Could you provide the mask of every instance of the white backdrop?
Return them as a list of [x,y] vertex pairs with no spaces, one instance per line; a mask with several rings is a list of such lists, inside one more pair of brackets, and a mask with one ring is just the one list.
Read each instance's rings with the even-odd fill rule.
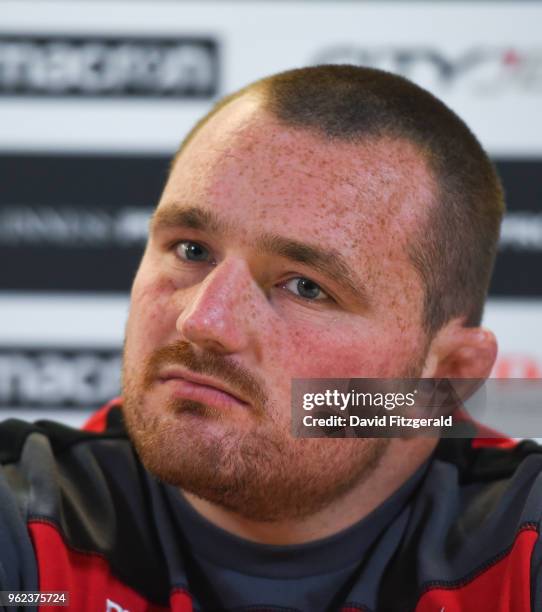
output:
[[[0,149],[6,153],[37,152],[172,154],[191,125],[209,108],[213,100],[261,76],[292,67],[329,62],[363,63],[401,73],[434,92],[464,118],[493,157],[542,159],[542,133],[540,116],[542,107],[542,4],[533,2],[279,2],[67,1],[1,1],[0,7],[0,82],[14,78],[37,95],[0,95]],[[128,304],[128,295],[71,294],[0,291],[0,345],[21,347],[60,346],[65,347],[120,348]],[[194,48],[182,49],[171,61],[181,63],[187,79],[214,80],[215,93],[206,97],[106,96],[103,79],[122,80],[132,68],[116,58],[100,56],[107,63],[99,75],[95,72],[96,45],[81,54],[77,45],[63,47],[65,54],[37,51],[28,41],[59,37],[95,37],[206,39],[215,45],[218,74],[213,75],[208,56]],[[489,300],[485,322],[497,333],[501,350],[494,376],[542,377],[542,297],[517,296]],[[19,364],[0,358],[0,402],[17,379],[31,375]],[[536,230],[531,239],[534,254],[542,255],[542,218],[538,212],[526,225]],[[53,403],[49,414],[80,423],[82,412],[56,413]],[[63,95],[63,86],[87,88],[75,96]],[[517,225],[508,225],[508,237],[518,232]]]

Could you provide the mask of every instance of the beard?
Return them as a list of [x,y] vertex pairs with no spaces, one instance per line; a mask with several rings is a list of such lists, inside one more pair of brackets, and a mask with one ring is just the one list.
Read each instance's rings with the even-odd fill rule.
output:
[[[365,439],[295,438],[291,436],[287,411],[270,401],[263,382],[228,358],[210,351],[195,351],[188,342],[180,342],[159,349],[152,354],[141,371],[128,368],[129,342],[125,347],[123,375],[123,413],[129,435],[144,466],[161,480],[253,521],[275,521],[300,519],[320,511],[343,496],[370,476],[378,465],[391,440],[383,438]],[[155,397],[159,368],[174,364],[228,383],[229,388],[249,398],[251,404],[240,414],[235,414],[193,401]],[[403,374],[406,378],[417,375],[420,368],[416,366]]]

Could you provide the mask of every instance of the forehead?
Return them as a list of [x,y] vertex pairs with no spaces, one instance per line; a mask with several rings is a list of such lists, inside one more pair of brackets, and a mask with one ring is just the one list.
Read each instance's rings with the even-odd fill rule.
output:
[[305,130],[285,126],[265,112],[257,100],[243,98],[232,103],[209,120],[195,135],[178,157],[159,204],[156,218],[179,210],[195,208],[212,215],[226,231],[228,248],[246,248],[248,253],[257,253],[254,248],[265,234],[300,242],[328,254],[329,259],[337,252],[350,271],[350,276],[369,290],[384,319],[401,318],[401,328],[422,316],[424,293],[423,282],[411,259],[409,246],[425,227],[428,209],[432,204],[435,191],[432,178],[423,157],[413,145],[402,140],[383,139],[353,143],[333,141]]
[[435,191],[432,178],[422,154],[408,141],[389,138],[353,143],[330,140],[307,130],[285,126],[263,110],[257,98],[246,96],[231,103],[210,119],[195,135],[177,159],[161,202],[206,206],[232,220],[244,219],[273,229],[302,222],[309,231],[341,230],[352,238],[360,232],[381,235],[392,234],[395,242],[407,239],[410,226],[419,226],[425,217]]

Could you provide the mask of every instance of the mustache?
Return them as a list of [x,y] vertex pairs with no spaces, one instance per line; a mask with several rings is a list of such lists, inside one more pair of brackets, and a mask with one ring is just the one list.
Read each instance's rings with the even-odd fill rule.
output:
[[144,368],[143,385],[144,390],[148,390],[158,377],[161,369],[168,365],[180,365],[195,373],[208,375],[227,383],[233,390],[239,392],[241,396],[249,398],[254,407],[262,412],[267,402],[267,399],[262,382],[245,368],[218,353],[210,351],[203,351],[196,353],[190,343],[181,340],[181,342],[164,346],[153,352]]

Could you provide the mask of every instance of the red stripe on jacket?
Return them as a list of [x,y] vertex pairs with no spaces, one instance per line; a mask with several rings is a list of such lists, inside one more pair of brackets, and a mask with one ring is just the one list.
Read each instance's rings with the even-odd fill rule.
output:
[[[69,591],[69,609],[79,612],[103,610],[128,610],[132,612],[192,612],[192,600],[189,594],[181,589],[173,589],[170,595],[169,607],[160,606],[149,601],[112,574],[107,559],[99,554],[70,550],[55,525],[42,520],[32,520],[28,525],[37,560],[40,591]],[[39,607],[40,612],[58,612],[59,607],[43,605]],[[152,561],[142,559],[143,563]]]
[[446,587],[434,586],[424,593],[418,602],[415,612],[479,612],[487,610],[493,612],[525,612],[531,609],[531,575],[530,568],[532,552],[538,537],[538,531],[534,528],[525,528],[518,534],[512,547],[506,555],[500,558],[469,581],[462,585]]

